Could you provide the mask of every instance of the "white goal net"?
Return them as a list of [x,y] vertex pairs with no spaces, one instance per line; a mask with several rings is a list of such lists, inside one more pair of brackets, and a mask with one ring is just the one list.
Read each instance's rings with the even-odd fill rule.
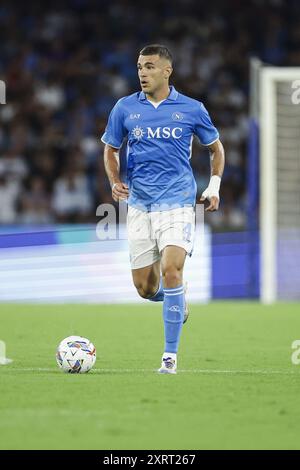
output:
[[260,144],[259,148],[260,170],[260,197],[259,218],[261,257],[260,271],[261,281],[261,298],[263,302],[268,303],[278,300],[300,300],[300,294],[300,67],[273,67],[260,65],[256,70],[259,78],[256,82],[258,91],[257,110]]

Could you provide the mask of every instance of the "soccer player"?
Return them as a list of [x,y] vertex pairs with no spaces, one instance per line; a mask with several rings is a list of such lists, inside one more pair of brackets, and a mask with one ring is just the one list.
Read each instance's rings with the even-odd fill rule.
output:
[[[211,164],[211,177],[207,189],[203,192],[200,201],[208,200],[209,204],[205,211],[217,211],[219,206],[219,189],[224,166],[224,152],[217,130],[212,123],[209,114],[202,103],[178,92],[169,82],[172,71],[172,57],[168,48],[162,45],[155,44],[144,47],[139,54],[137,65],[141,91],[120,99],[111,111],[105,131],[101,139],[105,145],[104,154],[105,169],[112,188],[112,196],[115,201],[127,199],[128,204],[127,227],[133,282],[140,296],[154,302],[162,300],[165,338],[165,345],[160,368],[157,372],[175,374],[177,367],[177,353],[183,323],[187,320],[188,312],[185,300],[185,287],[183,283],[183,271],[186,255],[191,255],[195,225],[196,184],[190,164],[192,141],[194,134],[198,137],[201,143],[209,149]],[[119,149],[127,136],[127,183],[121,181],[119,171]]]

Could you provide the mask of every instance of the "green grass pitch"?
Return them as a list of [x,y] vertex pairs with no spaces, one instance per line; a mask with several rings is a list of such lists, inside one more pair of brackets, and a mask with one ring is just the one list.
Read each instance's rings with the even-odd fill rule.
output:
[[[268,307],[253,303],[216,303],[206,305],[193,305],[188,323],[184,326],[179,354],[178,375],[159,375],[154,371],[159,367],[163,343],[163,328],[160,304],[116,305],[0,305],[0,339],[6,341],[8,357],[14,359],[12,364],[0,367],[0,449],[173,449],[300,449],[300,366],[291,364],[292,342],[300,337],[300,309],[297,303],[278,304]],[[97,347],[97,359],[94,370],[87,374],[79,375],[64,374],[56,367],[55,354],[57,344],[65,337],[72,334],[87,336]]]

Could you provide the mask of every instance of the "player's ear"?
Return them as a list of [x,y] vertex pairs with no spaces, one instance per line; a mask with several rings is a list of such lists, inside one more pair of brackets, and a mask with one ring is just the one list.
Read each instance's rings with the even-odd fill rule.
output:
[[169,65],[165,67],[165,71],[164,78],[168,79],[171,76],[173,69],[171,65]]

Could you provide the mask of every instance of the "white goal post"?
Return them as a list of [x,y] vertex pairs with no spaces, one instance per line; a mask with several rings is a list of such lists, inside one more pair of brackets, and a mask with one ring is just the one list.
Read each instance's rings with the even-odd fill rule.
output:
[[263,65],[256,60],[251,63],[252,72],[251,77],[252,84],[256,89],[252,96],[252,109],[254,96],[257,104],[256,111],[259,126],[260,194],[259,220],[260,234],[260,282],[261,286],[260,295],[262,302],[267,303],[285,299],[292,300],[300,300],[300,147],[300,67],[276,67]]

